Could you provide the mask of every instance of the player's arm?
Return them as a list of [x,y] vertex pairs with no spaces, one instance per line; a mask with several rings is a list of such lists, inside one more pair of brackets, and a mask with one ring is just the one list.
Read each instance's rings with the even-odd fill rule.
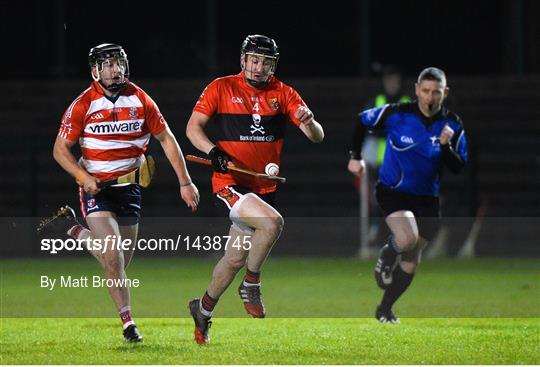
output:
[[[454,136],[454,131],[449,125],[445,125],[443,129],[439,138],[441,146],[442,158],[445,165],[454,173],[459,173],[463,168],[465,164],[465,161],[454,148],[452,145],[452,139]],[[464,140],[464,133],[462,132],[461,136],[459,136],[458,140]]]
[[216,146],[209,139],[204,130],[204,128],[210,119],[210,117],[204,114],[197,111],[193,111],[191,116],[187,124],[186,133],[187,137],[196,148],[206,154],[207,154]]
[[350,153],[350,159],[348,165],[348,170],[359,177],[365,168],[365,163],[361,156],[363,142],[367,131],[382,130],[386,130],[386,119],[390,116],[392,112],[399,108],[399,104],[388,105],[388,104],[381,107],[372,108],[361,112],[358,116],[358,121],[355,126],[355,130],[353,135],[353,139],[349,153]]
[[196,148],[206,154],[208,154],[212,162],[213,167],[215,171],[223,173],[228,171],[227,167],[229,164],[230,158],[226,153],[222,151],[213,143],[209,139],[204,130],[204,128],[210,119],[211,117],[197,111],[193,111],[187,125],[186,132],[187,137]]
[[356,123],[349,151],[350,158],[348,163],[348,167],[349,172],[357,176],[361,176],[366,166],[364,161],[361,155],[363,143],[367,130],[365,126],[362,122],[360,117],[358,118],[361,120]]
[[300,106],[295,113],[295,118],[297,118],[301,123],[299,127],[309,140],[315,143],[319,143],[323,141],[324,137],[324,131],[321,125],[314,118],[313,112],[304,106]]
[[85,170],[79,166],[75,157],[71,152],[71,148],[76,142],[64,138],[60,136],[57,136],[53,150],[53,157],[64,170],[77,180],[88,194],[93,195],[97,194],[100,190],[97,186],[99,179],[91,175]]
[[161,132],[153,136],[159,141],[167,157],[177,176],[180,187],[180,193],[182,198],[191,209],[193,212],[197,209],[199,198],[199,193],[197,187],[193,184],[187,169],[185,161],[180,147],[175,137],[168,126]]

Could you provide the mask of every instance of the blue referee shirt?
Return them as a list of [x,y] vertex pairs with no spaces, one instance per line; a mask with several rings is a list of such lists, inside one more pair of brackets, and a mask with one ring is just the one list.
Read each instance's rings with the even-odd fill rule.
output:
[[439,137],[443,128],[447,123],[454,131],[454,135],[450,142],[451,148],[465,163],[467,159],[467,144],[463,124],[458,116],[443,106],[439,113],[430,118],[423,116],[416,101],[409,103],[401,103],[386,105],[361,112],[361,121],[369,130],[382,129],[386,134],[386,149],[383,162],[379,172],[379,179],[381,183],[397,191],[415,195],[438,196],[440,188],[440,180],[443,166],[442,153]]

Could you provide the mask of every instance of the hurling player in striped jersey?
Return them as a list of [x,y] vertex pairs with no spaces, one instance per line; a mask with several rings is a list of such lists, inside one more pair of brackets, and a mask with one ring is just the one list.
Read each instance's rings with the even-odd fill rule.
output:
[[[67,206],[62,207],[56,215],[43,221],[38,230],[57,228],[76,239],[91,239],[104,241],[114,239],[131,240],[131,248],[125,251],[116,244],[104,249],[88,248],[103,268],[107,279],[126,280],[126,269],[132,257],[137,237],[141,206],[141,187],[136,184],[115,185],[100,189],[97,185],[100,181],[111,180],[139,168],[144,161],[148,143],[151,137],[158,140],[177,176],[180,196],[193,212],[197,209],[199,198],[198,190],[191,180],[180,147],[155,103],[140,87],[129,81],[129,66],[126,51],[119,45],[105,43],[92,48],[89,54],[89,64],[93,82],[90,87],[77,97],[64,114],[59,132],[54,145],[53,156],[63,169],[76,179],[79,184],[79,192],[82,214],[89,228],[84,227],[77,222],[74,210]],[[132,317],[129,282],[117,283],[107,289],[121,317],[125,339],[130,342],[139,342],[143,340]],[[83,155],[79,163],[70,150],[78,141]]]
[[[263,318],[266,314],[260,291],[261,272],[266,259],[281,233],[284,221],[281,215],[275,208],[274,200],[277,188],[275,182],[235,173],[228,169],[229,163],[238,167],[258,172],[266,172],[269,166],[279,166],[286,126],[295,126],[312,142],[319,143],[325,138],[323,129],[296,90],[277,79],[274,75],[279,57],[278,47],[273,39],[262,35],[248,35],[242,44],[240,56],[241,73],[215,79],[206,88],[195,105],[187,126],[187,136],[196,148],[210,156],[214,169],[212,184],[216,204],[231,221],[230,233],[232,243],[241,238],[241,248],[229,246],[214,269],[210,283],[203,296],[192,300],[188,305],[195,324],[195,341],[199,344],[209,343],[209,329],[213,310],[221,296],[229,286],[239,271],[245,267],[245,276],[237,289],[247,313],[256,318]],[[207,125],[218,127],[211,141],[205,131]],[[248,240],[250,245],[244,246]]]

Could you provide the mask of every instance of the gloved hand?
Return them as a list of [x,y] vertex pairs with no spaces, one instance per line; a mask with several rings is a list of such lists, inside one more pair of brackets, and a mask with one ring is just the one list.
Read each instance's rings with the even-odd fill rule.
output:
[[212,148],[208,154],[212,162],[213,167],[216,172],[224,173],[228,172],[228,168],[227,167],[230,160],[230,157],[216,146]]

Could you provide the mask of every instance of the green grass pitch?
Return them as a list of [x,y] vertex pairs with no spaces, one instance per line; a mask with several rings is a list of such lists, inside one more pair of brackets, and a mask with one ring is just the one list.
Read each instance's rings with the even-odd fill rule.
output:
[[128,271],[128,277],[140,279],[141,287],[132,290],[135,318],[145,338],[141,345],[129,345],[122,340],[120,323],[105,289],[71,288],[48,290],[40,288],[40,276],[82,275],[100,275],[100,271],[93,259],[83,256],[69,259],[1,259],[0,347],[2,364],[540,364],[540,267],[536,259],[427,260],[419,270],[411,288],[394,307],[402,321],[401,325],[381,325],[372,316],[382,293],[376,287],[372,278],[373,263],[350,259],[311,259],[270,257],[263,273],[263,294],[269,317],[260,321],[247,316],[236,293],[239,276],[222,298],[216,309],[211,332],[211,345],[201,347],[193,343],[193,321],[188,318],[187,303],[192,297],[200,297],[206,288],[215,260],[166,258],[135,258]]

